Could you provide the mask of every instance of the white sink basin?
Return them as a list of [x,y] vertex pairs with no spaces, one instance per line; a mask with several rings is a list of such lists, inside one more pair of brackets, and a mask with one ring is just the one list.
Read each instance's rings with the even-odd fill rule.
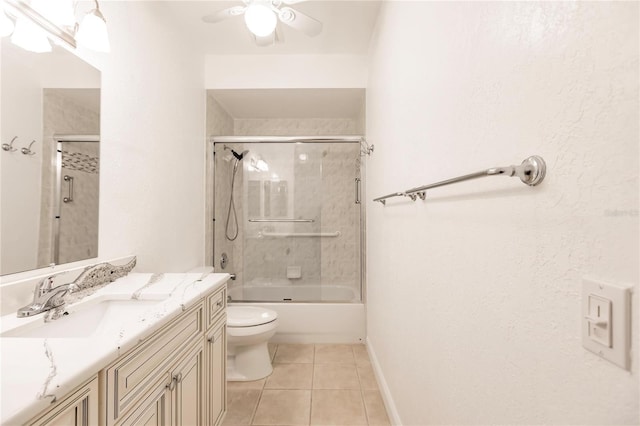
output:
[[0,336],[5,337],[38,338],[83,338],[118,333],[125,323],[137,320],[144,312],[161,302],[157,300],[111,300],[95,300],[71,306],[67,309],[68,314],[50,322],[44,322],[43,317],[3,332]]

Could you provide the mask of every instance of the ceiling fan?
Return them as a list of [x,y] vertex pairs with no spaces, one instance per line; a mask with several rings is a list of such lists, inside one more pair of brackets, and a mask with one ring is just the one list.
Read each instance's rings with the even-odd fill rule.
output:
[[232,17],[243,15],[248,29],[254,37],[256,43],[260,46],[268,46],[283,41],[282,35],[278,30],[277,25],[278,21],[312,37],[321,33],[323,26],[321,22],[286,5],[292,5],[306,0],[241,0],[245,4],[224,9],[203,17],[202,20],[207,23],[216,23]]

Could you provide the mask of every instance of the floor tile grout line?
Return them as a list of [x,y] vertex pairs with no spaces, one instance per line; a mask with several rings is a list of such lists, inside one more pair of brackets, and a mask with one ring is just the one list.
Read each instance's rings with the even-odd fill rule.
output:
[[[357,361],[356,364],[356,372],[358,379],[360,387],[360,395],[363,406],[363,407],[365,414],[365,418],[367,425],[368,426],[370,423],[369,415],[365,401],[364,394],[364,390],[362,386],[362,382],[360,372],[358,368]],[[355,351],[355,344],[352,348],[353,353],[354,357],[354,361],[356,360]]]
[[[268,377],[269,376],[265,377],[262,385],[257,403],[254,408],[250,419],[250,425],[254,424],[256,414],[261,401]],[[274,360],[278,349],[278,345],[277,344],[274,353]]]
[[313,412],[313,390],[314,386],[315,368],[315,354],[316,344],[312,345],[313,349],[312,356],[312,371],[311,384],[310,395],[309,416],[309,420],[308,424],[311,425]]

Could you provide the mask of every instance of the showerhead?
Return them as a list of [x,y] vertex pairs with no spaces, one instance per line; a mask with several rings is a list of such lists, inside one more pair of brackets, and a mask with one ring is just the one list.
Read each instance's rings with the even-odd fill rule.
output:
[[231,149],[231,151],[235,157],[238,161],[241,161],[245,155],[249,153],[249,150],[245,150],[241,153],[239,155],[235,150]]

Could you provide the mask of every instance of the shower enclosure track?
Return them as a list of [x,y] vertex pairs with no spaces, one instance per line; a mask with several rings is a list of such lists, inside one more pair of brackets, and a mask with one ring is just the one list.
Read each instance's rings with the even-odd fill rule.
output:
[[288,223],[292,222],[299,223],[309,223],[314,222],[314,219],[248,219],[248,222],[257,222],[261,223],[266,222],[274,222],[281,223],[285,222]]

